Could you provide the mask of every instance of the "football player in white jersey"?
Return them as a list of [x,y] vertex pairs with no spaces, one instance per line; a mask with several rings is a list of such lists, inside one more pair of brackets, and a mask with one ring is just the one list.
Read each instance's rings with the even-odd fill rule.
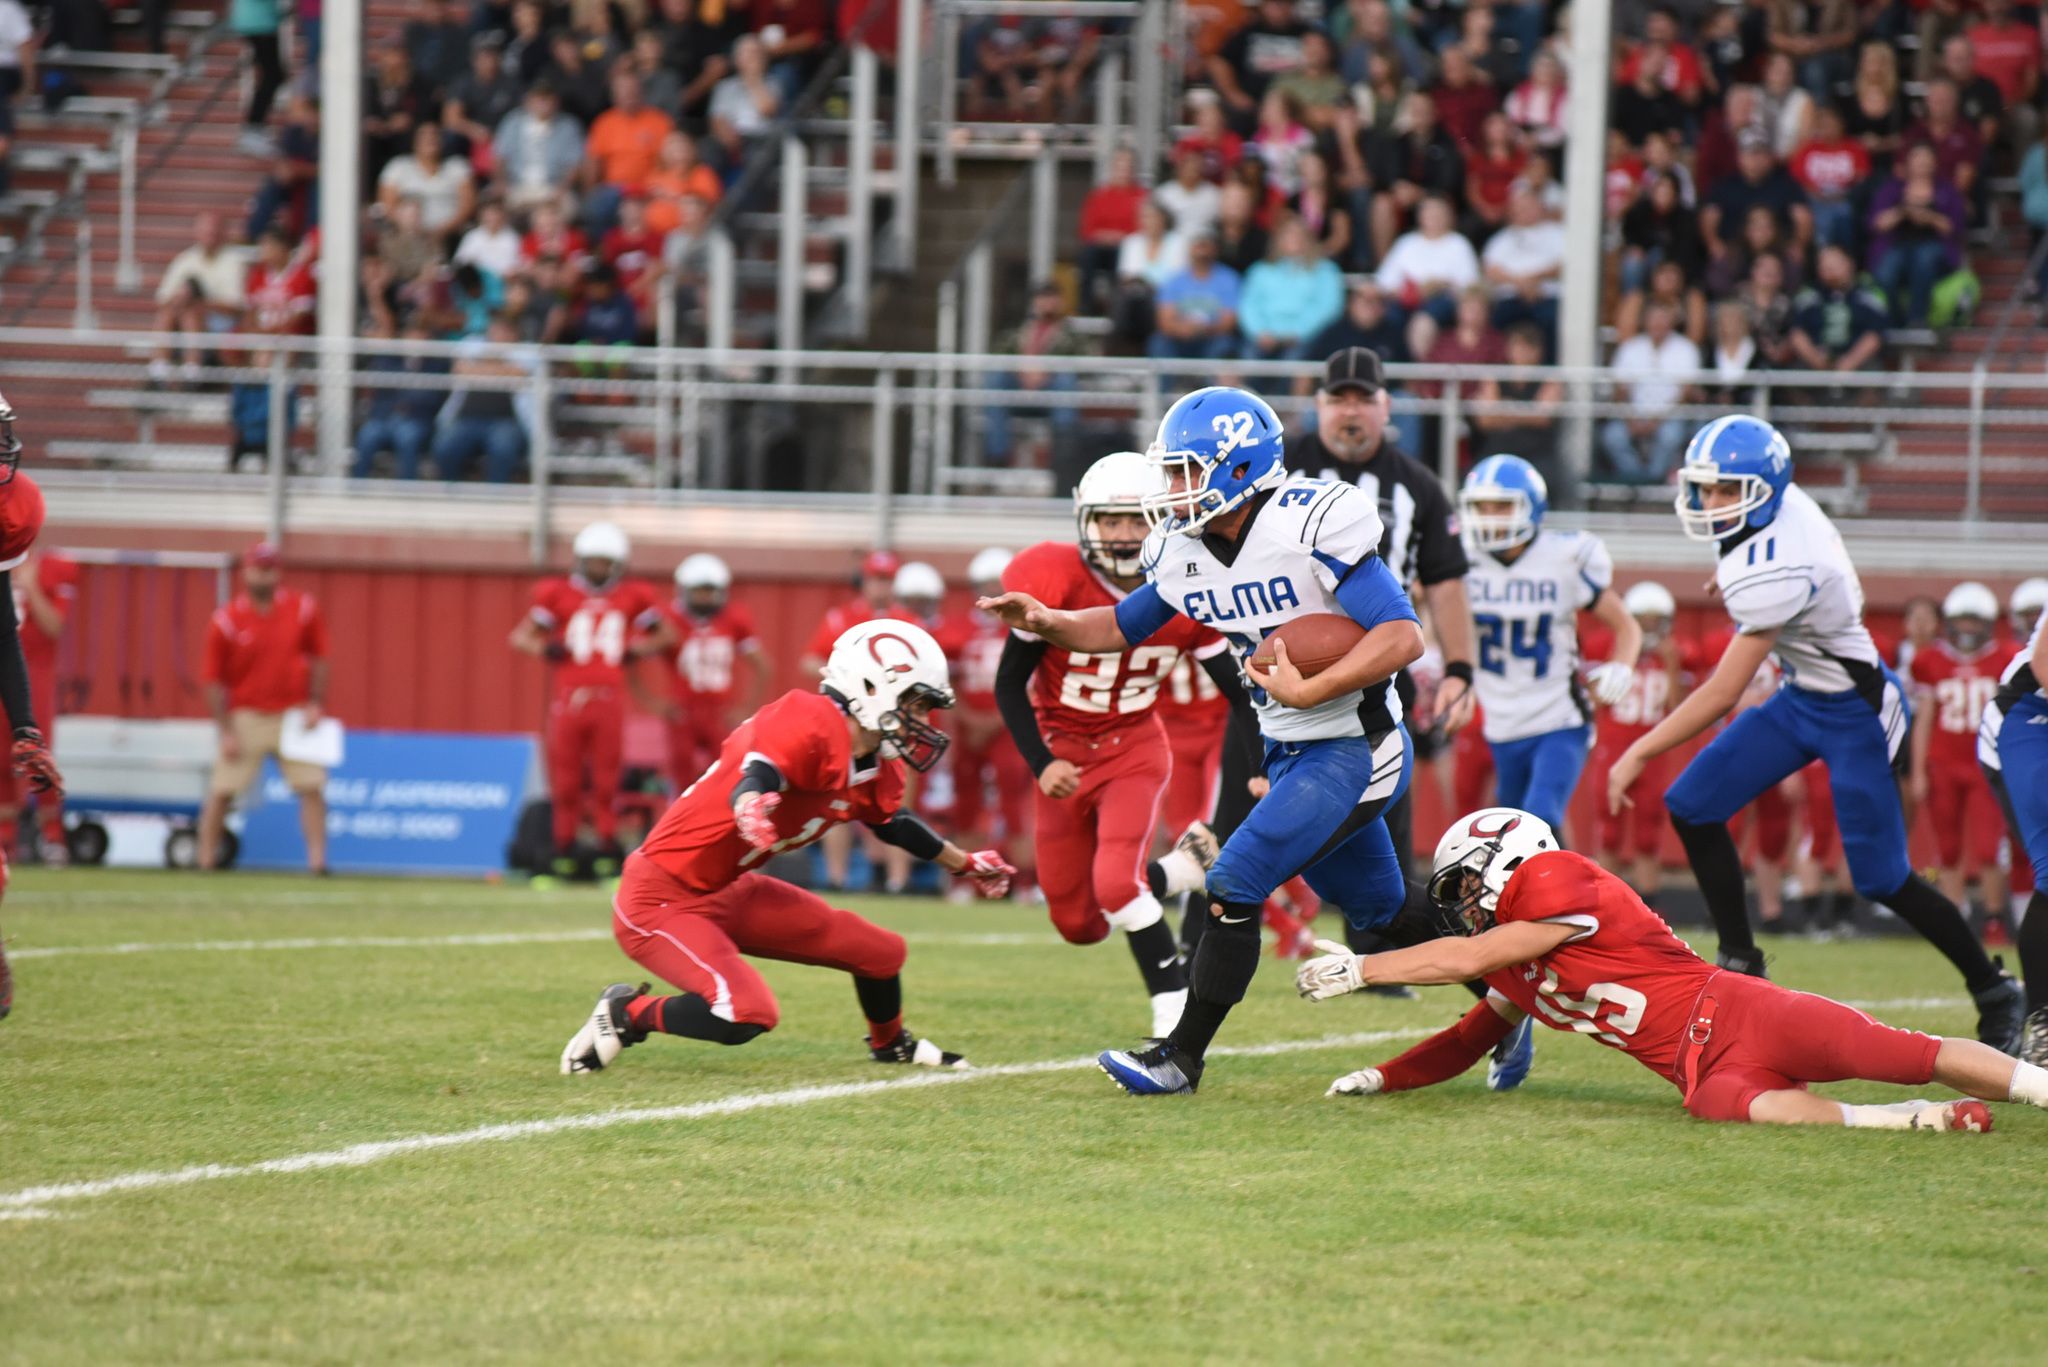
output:
[[1771,699],[1742,713],[1698,753],[1666,793],[1667,807],[1720,935],[1720,967],[1762,976],[1765,964],[1749,929],[1741,863],[1726,821],[1764,790],[1817,758],[1829,769],[1846,860],[1857,892],[1888,907],[1952,959],[1979,1006],[1979,1039],[2009,1053],[2017,1047],[2024,1010],[2020,987],[1987,956],[1956,906],[1912,871],[1894,767],[1911,723],[1904,690],[1862,626],[1863,589],[1834,525],[1792,478],[1791,452],[1783,436],[1763,421],[1740,414],[1715,420],[1694,436],[1680,470],[1675,510],[1688,537],[1718,544],[1717,588],[1737,630],[1711,677],[1617,761],[1609,775],[1607,802],[1618,811],[1644,762],[1693,738],[1730,710],[1767,655],[1776,655],[1785,679]]
[[1361,925],[1384,926],[1404,905],[1408,887],[1381,814],[1408,786],[1412,752],[1391,678],[1424,651],[1422,629],[1404,591],[1377,553],[1384,531],[1375,501],[1352,485],[1286,475],[1279,418],[1262,398],[1240,389],[1212,386],[1182,397],[1163,417],[1151,454],[1163,479],[1143,505],[1154,529],[1141,552],[1147,581],[1114,606],[1054,612],[1027,594],[1011,593],[980,603],[1018,631],[1042,636],[1059,648],[1090,653],[1125,650],[1182,615],[1220,631],[1246,663],[1270,631],[1306,613],[1346,614],[1366,630],[1347,655],[1305,679],[1278,648],[1271,670],[1245,668],[1264,743],[1269,791],[1227,841],[1207,877],[1212,919],[1198,943],[1190,971],[1190,997],[1174,1030],[1143,1051],[1108,1050],[1098,1059],[1114,1081],[1135,1094],[1191,1093],[1200,1081],[1205,1052],[1232,1006],[1242,998],[1260,959],[1261,904],[1296,873]]
[[2032,633],[2003,676],[1999,692],[1985,710],[1979,732],[1979,761],[2001,802],[2013,837],[2015,863],[2024,858],[2031,863],[2035,884],[2024,915],[2019,920],[2016,946],[2026,987],[2028,1011],[2019,1055],[2037,1066],[2048,1060],[2048,797],[2048,610],[2048,580],[2027,580],[2014,593],[2011,609],[2016,620],[2030,608]]
[[[1604,543],[1590,532],[1546,529],[1547,486],[1539,471],[1519,456],[1494,454],[1471,468],[1460,491],[1461,524],[1472,563],[1465,580],[1477,642],[1477,689],[1498,782],[1498,805],[1530,811],[1558,830],[1593,743],[1592,710],[1587,691],[1603,706],[1613,706],[1630,692],[1642,641],[1641,628],[1612,587],[1613,565]],[[1581,610],[1592,612],[1614,635],[1613,655],[1580,682],[1577,618]]]

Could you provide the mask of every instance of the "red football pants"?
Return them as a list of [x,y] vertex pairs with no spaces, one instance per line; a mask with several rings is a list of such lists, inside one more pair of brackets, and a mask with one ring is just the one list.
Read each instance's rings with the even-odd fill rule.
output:
[[725,736],[723,704],[684,700],[681,716],[667,726],[669,773],[671,784],[679,792],[693,784],[718,757]]
[[1841,861],[1838,827],[1828,772],[1823,762],[1815,761],[1804,768],[1810,858],[1822,869],[1839,869]]
[[1468,813],[1487,806],[1487,791],[1494,769],[1491,750],[1484,739],[1480,724],[1476,718],[1472,723],[1460,731],[1453,743],[1453,796],[1456,812]]
[[834,908],[810,892],[758,873],[744,874],[726,888],[711,894],[690,893],[655,862],[636,855],[627,861],[614,902],[613,931],[622,949],[634,962],[673,986],[705,998],[721,1018],[771,1029],[779,1022],[779,1006],[771,989],[743,955],[836,969],[860,978],[885,979],[899,975],[907,954],[903,937],[848,911]]
[[1176,838],[1194,821],[1207,819],[1216,807],[1218,784],[1228,713],[1209,721],[1169,729],[1171,771],[1161,810],[1161,823],[1170,838]]
[[1966,765],[1929,764],[1927,802],[1921,805],[1932,825],[1941,865],[1945,868],[1961,868],[1965,876],[1996,866],[2000,841],[2005,832],[2004,816],[1975,759]]
[[[1881,1024],[1863,1012],[1827,998],[1795,991],[1748,975],[1720,972],[1709,979],[1694,1013],[1696,1019],[1713,1002],[1710,1035],[1694,1064],[1693,1083],[1685,1102],[1688,1112],[1705,1120],[1748,1121],[1751,1103],[1764,1091],[1803,1089],[1810,1083],[1853,1079],[1909,1085],[1931,1081],[1940,1038]],[[1681,1044],[1681,1070],[1691,1047]]]
[[546,750],[552,806],[552,834],[557,851],[572,847],[580,824],[587,818],[601,844],[615,841],[626,703],[617,689],[577,689],[558,697],[549,710]]
[[[1600,850],[1608,856],[1632,855],[1653,856],[1659,852],[1667,824],[1664,794],[1670,783],[1671,756],[1667,753],[1650,760],[1627,793],[1634,804],[1618,813],[1607,812],[1604,795],[1598,803]],[[1607,773],[1628,746],[1624,742],[1597,744],[1592,757],[1591,791],[1605,795]]]
[[1032,828],[1032,796],[1036,783],[1008,733],[998,727],[977,745],[956,737],[948,752],[952,764],[955,798],[951,824],[959,836],[990,834],[988,790],[994,788],[1006,839],[1020,841],[1028,838]]
[[1791,844],[1792,801],[1785,791],[1785,783],[1780,783],[1767,788],[1756,797],[1747,809],[1737,813],[1728,824],[1732,837],[1739,848],[1743,839],[1744,820],[1753,813],[1756,823],[1754,852],[1757,858],[1773,864],[1783,863],[1789,852]]
[[1151,838],[1171,769],[1171,755],[1158,719],[1149,717],[1145,723],[1123,729],[1093,743],[1076,737],[1050,737],[1052,754],[1080,768],[1080,787],[1072,796],[1056,800],[1039,793],[1035,801],[1035,846],[1039,880],[1054,927],[1070,943],[1091,944],[1106,938],[1110,928],[1105,913],[1123,908],[1148,889],[1145,876]]

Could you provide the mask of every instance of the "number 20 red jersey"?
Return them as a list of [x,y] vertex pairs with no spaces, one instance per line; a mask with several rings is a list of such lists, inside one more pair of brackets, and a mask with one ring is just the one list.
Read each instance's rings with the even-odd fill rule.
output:
[[[1179,615],[1147,640],[1120,653],[1092,654],[1050,648],[1033,674],[1030,697],[1043,732],[1092,737],[1139,723],[1150,714],[1161,689],[1183,652],[1204,660],[1228,648],[1225,640],[1213,630]],[[1067,610],[1115,606],[1125,595],[1086,562],[1080,547],[1070,542],[1044,542],[1017,554],[1005,571],[1002,584],[1007,591],[1028,593],[1050,608]]]
[[530,612],[533,620],[566,650],[566,659],[556,662],[551,672],[557,694],[590,688],[623,688],[624,672],[629,641],[660,621],[660,604],[654,588],[633,580],[621,580],[600,590],[578,577],[548,579],[537,585]]
[[1919,695],[1915,705],[1935,708],[1928,755],[1930,766],[1976,771],[1977,763],[1977,729],[1986,707],[1998,691],[2000,678],[2017,650],[2015,646],[1995,639],[1968,656],[1960,652],[1946,639],[1938,638],[1914,652],[1909,670]]
[[723,706],[730,703],[736,690],[736,665],[740,656],[760,648],[752,616],[744,606],[728,603],[706,619],[672,603],[661,609],[677,634],[678,644],[671,658],[677,698],[690,703]]
[[1485,975],[1488,987],[1539,1021],[1554,1028],[1584,1034],[1624,1052],[1679,1087],[1678,1056],[1698,995],[1716,969],[1693,952],[1622,880],[1579,854],[1558,851],[1537,854],[1516,870],[1500,899],[1496,922],[1561,922],[1579,928],[1572,939],[1535,961]]

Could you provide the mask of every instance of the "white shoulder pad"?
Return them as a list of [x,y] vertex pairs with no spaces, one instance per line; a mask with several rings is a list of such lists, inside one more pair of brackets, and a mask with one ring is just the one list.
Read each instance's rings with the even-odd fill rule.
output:
[[1581,531],[1575,534],[1578,542],[1574,552],[1575,564],[1583,593],[1582,605],[1589,605],[1613,585],[1614,569],[1611,555],[1601,538],[1589,532]]
[[1289,512],[1300,510],[1297,535],[1303,549],[1351,566],[1378,552],[1385,532],[1376,501],[1351,484],[1331,481],[1305,480],[1284,485],[1280,499],[1290,503]]
[[1724,603],[1735,626],[1746,632],[1773,630],[1789,624],[1811,602],[1817,582],[1813,567],[1803,564],[1762,563],[1754,566],[1745,563],[1744,547],[1738,547],[1736,552],[1724,558],[1717,573]]

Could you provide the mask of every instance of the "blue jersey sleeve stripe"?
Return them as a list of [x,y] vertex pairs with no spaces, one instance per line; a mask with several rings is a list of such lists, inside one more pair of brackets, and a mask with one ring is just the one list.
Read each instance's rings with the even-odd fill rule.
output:
[[1334,576],[1336,583],[1340,586],[1352,573],[1357,567],[1312,546],[1311,555]]
[[1377,555],[1372,555],[1354,566],[1338,586],[1335,595],[1346,613],[1362,625],[1370,629],[1386,622],[1400,620],[1419,621],[1411,603],[1389,569]]
[[1116,622],[1127,642],[1134,645],[1146,639],[1166,626],[1174,617],[1174,610],[1158,591],[1155,585],[1148,581],[1123,599],[1115,608]]
[[1581,571],[1580,577],[1595,600],[1606,591],[1608,585],[1596,581],[1592,576]]

